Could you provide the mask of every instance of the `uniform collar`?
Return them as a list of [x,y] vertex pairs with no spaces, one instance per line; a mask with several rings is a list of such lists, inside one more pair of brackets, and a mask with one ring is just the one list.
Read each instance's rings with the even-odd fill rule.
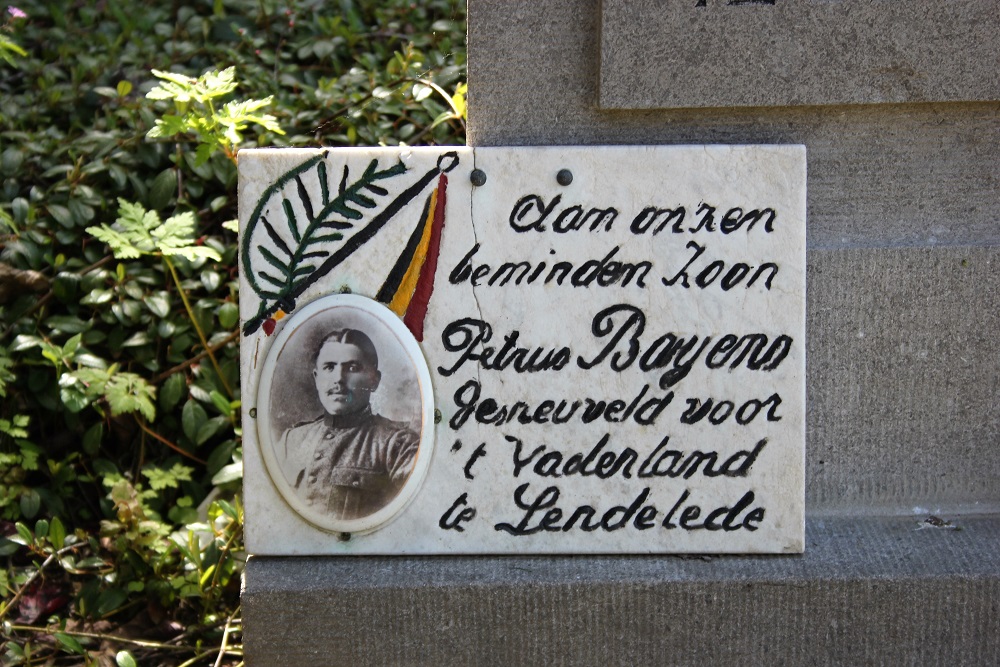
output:
[[372,413],[369,405],[359,412],[345,415],[336,415],[326,414],[324,417],[324,423],[327,428],[336,429],[352,428],[369,422],[372,418]]

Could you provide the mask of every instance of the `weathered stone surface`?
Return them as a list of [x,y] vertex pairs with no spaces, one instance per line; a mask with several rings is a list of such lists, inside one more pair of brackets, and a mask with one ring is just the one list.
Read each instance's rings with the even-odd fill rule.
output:
[[816,105],[999,100],[1000,74],[995,64],[1000,42],[996,29],[997,7],[993,0],[968,0],[959,3],[918,0],[903,2],[744,0],[605,0],[601,5],[600,107],[611,109]]
[[885,519],[813,519],[807,522],[807,549],[803,556],[678,558],[674,557],[499,557],[322,559],[252,558],[248,564],[243,595],[245,656],[249,665],[389,664],[482,665],[543,664],[563,665],[923,664],[974,665],[993,663],[1000,654],[996,601],[1000,595],[1000,519],[953,517],[952,527],[935,528],[921,517]]
[[710,108],[667,111],[601,111],[597,106],[600,44],[599,8],[589,1],[538,2],[517,0],[502,3],[473,0],[469,6],[469,144],[479,146],[562,144],[623,144],[786,143],[807,145],[809,159],[809,247],[908,245],[1000,244],[996,212],[1000,207],[1000,104],[926,104],[757,109]]
[[808,321],[807,507],[813,512],[835,511],[865,513],[948,507],[980,512],[1000,510],[1000,452],[1000,371],[996,347],[1000,316],[1000,247],[967,247],[937,248],[867,248],[809,251]]

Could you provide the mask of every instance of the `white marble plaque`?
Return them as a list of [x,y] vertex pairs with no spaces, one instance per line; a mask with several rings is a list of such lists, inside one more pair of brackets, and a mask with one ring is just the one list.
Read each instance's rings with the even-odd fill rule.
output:
[[246,542],[252,554],[673,553],[801,553],[804,539],[805,289],[806,162],[802,146],[609,147],[257,150],[240,152],[240,252]]

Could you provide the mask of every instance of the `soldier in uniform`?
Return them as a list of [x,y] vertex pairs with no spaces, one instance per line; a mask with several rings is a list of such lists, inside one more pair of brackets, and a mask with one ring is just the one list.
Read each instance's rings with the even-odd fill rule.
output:
[[370,515],[383,507],[397,495],[412,471],[419,444],[419,436],[404,425],[372,413],[369,399],[381,382],[377,351],[367,335],[358,330],[342,329],[331,333],[322,340],[317,348],[312,372],[320,402],[326,414],[314,421],[297,424],[283,434],[277,448],[278,455],[284,457],[283,473],[297,495],[313,507],[340,519],[355,519]]

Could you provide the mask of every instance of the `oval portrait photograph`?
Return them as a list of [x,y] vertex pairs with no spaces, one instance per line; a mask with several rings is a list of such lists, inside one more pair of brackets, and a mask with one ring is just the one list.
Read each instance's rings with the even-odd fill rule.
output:
[[269,351],[263,367],[257,395],[257,428],[262,456],[270,478],[286,503],[309,523],[332,532],[368,532],[396,517],[415,495],[429,467],[433,442],[433,396],[428,368],[417,341],[393,312],[374,300],[354,295],[336,294],[315,300],[287,319]]

